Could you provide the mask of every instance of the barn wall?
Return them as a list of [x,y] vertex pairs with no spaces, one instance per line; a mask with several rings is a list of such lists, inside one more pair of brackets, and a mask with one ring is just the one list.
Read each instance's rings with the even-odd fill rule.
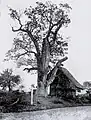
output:
[[69,80],[67,76],[63,74],[63,72],[59,70],[56,75],[56,77],[52,84],[50,86],[50,94],[51,96],[64,97],[75,97],[76,95],[76,89],[74,84]]

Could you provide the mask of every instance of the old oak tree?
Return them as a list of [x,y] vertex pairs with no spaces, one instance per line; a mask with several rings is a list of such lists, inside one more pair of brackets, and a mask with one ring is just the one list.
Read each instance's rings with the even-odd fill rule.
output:
[[[70,22],[69,13],[71,9],[71,8],[67,3],[65,4],[61,4],[57,5],[50,2],[43,3],[41,2],[36,2],[36,6],[34,7],[30,6],[30,7],[25,9],[23,12],[19,10],[19,11],[9,8],[10,12],[10,16],[16,23],[17,28],[13,27],[12,26],[12,30],[13,32],[17,32],[17,36],[18,37],[14,38],[13,47],[6,53],[7,58],[16,60],[18,65],[18,66],[25,65],[29,67],[25,68],[23,69],[26,70],[29,72],[32,70],[37,70],[37,77],[38,75],[37,82],[37,95],[40,96],[47,96],[47,89],[48,85],[52,82],[55,76],[58,66],[62,65],[62,62],[66,60],[67,58],[68,57],[63,57],[65,54],[65,49],[67,49],[68,44],[67,40],[64,40],[61,33],[60,29],[64,28],[62,27],[67,27]],[[51,70],[51,76],[48,76],[48,74]],[[62,56],[61,60],[57,57],[59,56]],[[53,65],[53,69],[50,65],[51,62]]]

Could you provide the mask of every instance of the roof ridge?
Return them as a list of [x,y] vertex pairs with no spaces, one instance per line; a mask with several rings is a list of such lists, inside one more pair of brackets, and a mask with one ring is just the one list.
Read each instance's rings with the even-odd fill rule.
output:
[[83,87],[73,76],[65,67],[61,67],[62,72],[74,83],[76,87],[83,89]]

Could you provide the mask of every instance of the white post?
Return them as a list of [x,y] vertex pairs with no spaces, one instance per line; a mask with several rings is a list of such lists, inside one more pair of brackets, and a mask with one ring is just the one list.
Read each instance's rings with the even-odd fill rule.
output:
[[31,105],[33,105],[33,88],[31,86]]

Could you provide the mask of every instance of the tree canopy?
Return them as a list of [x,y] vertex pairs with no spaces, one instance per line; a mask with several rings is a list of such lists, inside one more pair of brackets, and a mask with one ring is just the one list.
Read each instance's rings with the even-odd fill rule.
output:
[[[43,52],[45,39],[47,39],[48,42],[50,46],[50,62],[56,63],[54,62],[57,60],[57,56],[64,56],[65,54],[65,50],[67,50],[68,49],[64,47],[69,45],[67,41],[63,39],[60,29],[63,27],[67,27],[70,22],[69,13],[69,12],[71,8],[68,4],[59,4],[59,6],[55,5],[57,4],[53,4],[50,2],[43,3],[41,2],[36,2],[36,6],[34,9],[31,5],[30,7],[25,9],[24,13],[21,14],[18,10],[15,10],[10,8],[10,15],[12,19],[16,21],[19,25],[20,26],[18,29],[14,29],[12,26],[12,31],[14,32],[18,32],[17,36],[18,37],[14,38],[13,47],[12,49],[8,51],[7,56],[8,56],[12,59],[18,59],[18,65],[22,65],[24,64],[26,65],[37,66],[36,62],[36,57],[42,56]],[[24,18],[28,20],[26,20],[24,22]]]
[[91,87],[91,81],[85,81],[84,83],[83,81],[83,86],[89,88]]
[[2,72],[4,73],[1,73],[0,78],[0,88],[1,86],[3,90],[6,90],[8,87],[8,91],[12,91],[14,87],[15,87],[20,84],[21,79],[19,75],[13,75],[12,72],[13,72],[12,69],[6,69]]

